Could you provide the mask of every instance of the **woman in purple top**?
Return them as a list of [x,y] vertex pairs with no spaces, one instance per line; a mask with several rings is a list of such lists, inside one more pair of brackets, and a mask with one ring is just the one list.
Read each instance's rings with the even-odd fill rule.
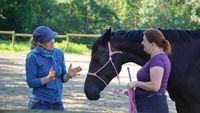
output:
[[165,94],[166,88],[171,69],[171,64],[169,59],[167,55],[171,54],[171,46],[169,42],[165,38],[161,32],[157,29],[149,29],[144,32],[144,34],[142,44],[144,47],[144,51],[149,54],[151,58],[149,60],[142,68],[138,71],[137,76],[138,81],[130,82],[128,83],[128,87],[133,88],[135,88],[135,95],[137,111],[139,112],[158,113],[169,113],[168,109],[167,100]]

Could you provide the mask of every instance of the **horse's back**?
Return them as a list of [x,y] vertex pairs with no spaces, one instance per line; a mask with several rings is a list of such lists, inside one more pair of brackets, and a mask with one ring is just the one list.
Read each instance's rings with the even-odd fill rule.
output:
[[168,40],[172,43],[187,42],[187,41],[198,40],[200,39],[200,29],[196,30],[186,30],[170,29],[159,29],[163,34],[167,40]]

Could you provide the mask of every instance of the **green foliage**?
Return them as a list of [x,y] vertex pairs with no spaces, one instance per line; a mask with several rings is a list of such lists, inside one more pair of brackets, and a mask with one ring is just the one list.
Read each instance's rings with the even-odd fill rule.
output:
[[[198,29],[200,26],[200,22],[192,20],[192,17],[194,17],[194,14],[198,19],[200,16],[200,12],[199,14],[195,13],[193,13],[191,9],[196,10],[193,12],[196,12],[200,6],[196,4],[200,4],[199,0],[195,2],[189,1],[182,0],[184,1],[176,0],[159,0],[161,1],[153,0],[145,0],[141,2],[143,4],[141,8],[140,9],[140,13],[142,20],[140,23],[141,23],[141,28],[147,28],[151,27],[158,28],[163,28],[190,29]],[[193,7],[196,6],[196,8]]]
[[89,51],[89,50],[86,46],[86,45],[81,44],[77,44],[65,41],[61,42],[63,43],[55,43],[55,45],[56,47],[61,49],[62,50],[67,53],[77,53],[82,54],[90,52]]
[[19,33],[31,33],[39,25],[47,25],[60,34],[75,33],[100,34],[105,28],[112,27],[114,31],[122,29],[145,29],[151,27],[158,28],[169,28],[192,29],[199,29],[200,25],[200,0],[1,0],[0,5],[0,30],[13,31],[13,30]]

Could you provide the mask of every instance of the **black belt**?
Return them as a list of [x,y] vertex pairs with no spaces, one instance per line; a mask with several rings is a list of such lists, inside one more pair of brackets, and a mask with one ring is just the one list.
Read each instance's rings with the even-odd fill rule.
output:
[[42,103],[55,104],[64,104],[61,102],[50,102],[36,99],[32,98],[31,97],[30,101],[36,103]]
[[162,96],[166,94],[162,93],[154,92],[156,93],[154,93],[141,94],[135,95],[136,98],[140,98],[149,97],[158,96]]
[[53,102],[43,101],[41,100],[37,102],[42,103],[53,104],[64,104],[61,102]]

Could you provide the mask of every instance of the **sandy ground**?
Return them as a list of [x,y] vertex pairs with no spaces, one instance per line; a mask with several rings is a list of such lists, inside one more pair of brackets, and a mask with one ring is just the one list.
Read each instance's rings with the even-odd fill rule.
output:
[[[88,71],[89,63],[90,59],[90,55],[81,55],[65,54],[65,60],[67,67],[71,62],[75,66],[81,65],[83,69],[81,75],[72,79],[68,82],[63,85],[63,100],[65,111],[89,112],[112,113],[128,113],[128,97],[122,93],[118,94],[114,94],[109,91],[109,89],[105,89],[101,94],[101,99],[97,101],[89,101],[85,96],[83,89],[87,71]],[[27,104],[29,99],[28,97],[29,93],[29,89],[27,86],[25,79],[25,66],[24,68],[25,63],[26,53],[15,53],[11,52],[7,53],[2,51],[0,54],[0,110],[27,110]],[[130,67],[132,78],[135,81],[135,75],[140,66],[132,63],[124,64],[122,70],[120,73],[121,84],[120,88],[126,89],[125,85],[127,84],[129,80],[128,76],[127,67]],[[176,113],[176,108],[175,110],[174,102],[168,98],[168,102],[170,113]],[[109,85],[111,88],[118,87],[118,82],[115,77]]]

